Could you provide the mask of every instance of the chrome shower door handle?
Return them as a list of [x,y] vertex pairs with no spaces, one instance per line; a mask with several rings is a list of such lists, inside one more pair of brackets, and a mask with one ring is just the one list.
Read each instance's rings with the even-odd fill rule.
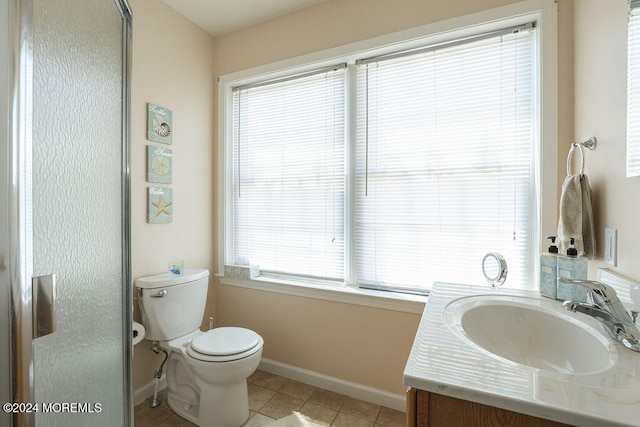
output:
[[55,298],[56,278],[55,274],[32,277],[32,319],[33,339],[38,338],[55,332]]
[[167,295],[167,292],[164,288],[163,290],[159,291],[155,294],[150,295],[150,297],[154,298],[158,298],[163,297]]

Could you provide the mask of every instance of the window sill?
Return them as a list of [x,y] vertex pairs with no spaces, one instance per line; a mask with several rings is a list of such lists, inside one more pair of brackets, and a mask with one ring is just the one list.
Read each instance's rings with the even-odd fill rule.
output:
[[313,285],[281,280],[272,278],[258,277],[251,279],[232,278],[216,274],[222,285],[239,287],[283,294],[365,306],[402,312],[422,314],[428,297],[423,296],[397,293],[356,288],[347,286]]

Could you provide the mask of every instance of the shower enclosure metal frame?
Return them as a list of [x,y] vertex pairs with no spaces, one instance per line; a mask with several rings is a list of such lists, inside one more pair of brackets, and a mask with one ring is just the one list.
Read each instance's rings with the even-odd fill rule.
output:
[[[32,22],[34,0],[0,0],[0,7],[8,8],[8,91],[7,130],[6,135],[0,135],[0,157],[5,164],[0,165],[0,185],[4,185],[0,192],[0,275],[1,296],[9,295],[9,372],[10,390],[0,389],[0,397],[21,403],[34,403],[34,372],[32,322],[32,255],[30,223],[31,219],[30,204],[31,166],[28,160],[31,155],[31,147],[33,59]],[[130,8],[126,0],[113,0],[122,17],[122,114],[122,260],[122,308],[124,347],[123,361],[124,367],[123,389],[124,425],[133,425],[132,372],[132,285],[130,253],[130,142],[131,56],[132,17]],[[29,427],[35,425],[34,413],[15,413],[11,414],[0,414],[0,421],[4,420],[3,416],[8,416],[12,426]],[[0,309],[2,315],[7,307]],[[0,369],[6,364],[3,359]]]

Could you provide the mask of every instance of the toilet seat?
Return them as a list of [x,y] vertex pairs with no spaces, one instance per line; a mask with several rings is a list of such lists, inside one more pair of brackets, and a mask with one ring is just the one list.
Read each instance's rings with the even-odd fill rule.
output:
[[222,327],[210,330],[198,336],[192,340],[186,350],[188,356],[198,360],[210,362],[226,362],[241,359],[250,356],[262,348],[263,339],[258,334],[251,330],[237,327]]

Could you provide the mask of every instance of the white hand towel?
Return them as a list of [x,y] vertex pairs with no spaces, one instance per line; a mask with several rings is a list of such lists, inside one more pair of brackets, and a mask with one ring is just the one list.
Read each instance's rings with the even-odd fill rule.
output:
[[561,254],[565,254],[568,247],[570,247],[570,238],[574,238],[575,246],[580,256],[585,256],[592,260],[595,255],[595,242],[593,218],[591,199],[591,191],[587,176],[578,174],[566,177],[562,187],[562,192],[560,200],[560,214],[557,232],[558,242],[558,246]]

